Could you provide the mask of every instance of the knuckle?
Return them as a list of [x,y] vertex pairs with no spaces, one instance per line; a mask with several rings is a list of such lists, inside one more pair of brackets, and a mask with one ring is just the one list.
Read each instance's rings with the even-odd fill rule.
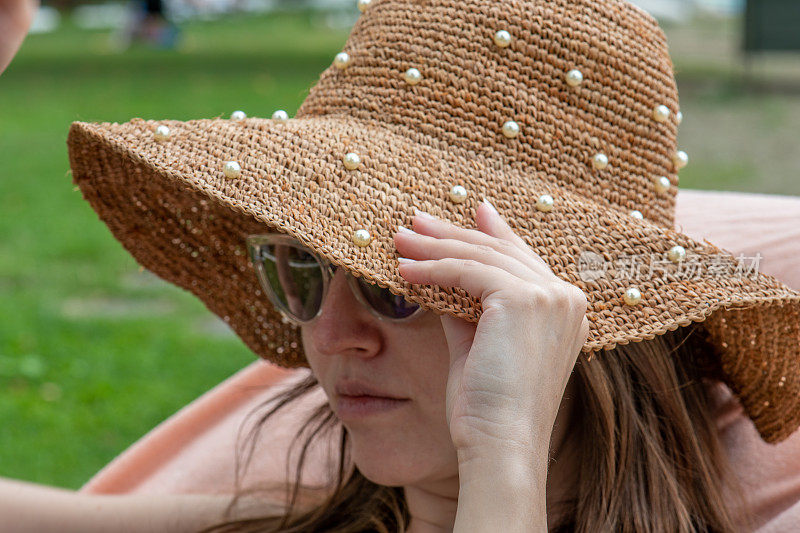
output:
[[577,320],[582,320],[586,313],[587,307],[587,303],[585,295],[579,289],[568,286],[562,291],[562,295],[560,308],[564,314],[573,317]]
[[573,306],[580,312],[585,313],[588,308],[588,300],[585,292],[575,285],[569,284],[568,286],[568,290],[570,294],[570,298]]
[[484,256],[493,254],[497,251],[493,247],[487,244],[478,244],[477,243],[476,248],[479,253],[479,254]]
[[496,239],[494,243],[494,247],[499,251],[505,254],[510,255],[514,254],[518,249],[517,245],[507,240],[501,239]]
[[460,272],[472,270],[480,264],[477,261],[469,259],[461,258],[453,258],[451,257],[443,259],[443,261],[448,267]]
[[554,283],[547,285],[529,284],[520,291],[521,300],[526,307],[531,306],[535,307],[541,312],[544,308],[563,315],[570,315],[575,314],[580,316],[584,315],[588,307],[588,302],[584,293],[576,286],[565,283]]
[[549,301],[551,297],[549,293],[539,285],[529,284],[517,293],[520,296],[516,299],[518,310],[525,312],[541,312],[542,309],[549,306]]

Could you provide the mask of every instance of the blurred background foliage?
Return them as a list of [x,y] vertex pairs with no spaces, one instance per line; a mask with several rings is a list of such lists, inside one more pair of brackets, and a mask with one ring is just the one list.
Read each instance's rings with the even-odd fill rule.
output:
[[[251,116],[268,117],[279,107],[292,116],[319,75],[343,45],[358,12],[353,3],[250,2],[187,4],[171,12],[143,38],[135,38],[129,22],[142,5],[62,3],[46,5],[15,60],[0,78],[0,368],[0,475],[75,488],[167,416],[250,362],[255,356],[214,316],[189,294],[144,272],[118,244],[71,183],[65,141],[71,121],[126,121],[133,117],[185,120],[229,115],[239,108]],[[729,3],[720,11],[664,14],[663,19],[679,83],[683,119],[678,144],[690,154],[690,165],[681,172],[681,187],[799,194],[800,59],[792,54],[762,55],[746,64],[740,53],[741,10]]]

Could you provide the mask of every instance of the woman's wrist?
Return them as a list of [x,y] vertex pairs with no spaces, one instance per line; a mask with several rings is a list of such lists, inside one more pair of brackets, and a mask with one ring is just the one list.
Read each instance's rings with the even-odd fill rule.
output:
[[459,453],[459,498],[454,533],[495,531],[514,532],[547,532],[546,503],[546,488],[548,457],[548,449],[513,450],[506,446],[487,448],[479,453],[472,449],[466,457]]

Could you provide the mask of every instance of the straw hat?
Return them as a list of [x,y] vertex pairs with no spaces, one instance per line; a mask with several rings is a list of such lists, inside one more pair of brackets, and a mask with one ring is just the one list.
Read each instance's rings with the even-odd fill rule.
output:
[[74,182],[115,236],[139,263],[159,276],[194,293],[258,355],[285,367],[306,366],[299,329],[282,319],[262,293],[245,248],[245,236],[275,230],[292,235],[333,262],[428,309],[477,322],[481,303],[458,289],[411,285],[400,276],[392,235],[400,224],[409,226],[416,207],[465,227],[475,227],[475,208],[485,196],[558,276],[586,292],[591,330],[583,356],[703,321],[729,383],[766,442],[782,441],[800,425],[800,295],[773,277],[744,269],[742,260],[706,241],[700,243],[674,230],[674,207],[679,169],[687,160],[675,143],[680,114],[672,65],[663,33],[649,14],[622,0],[489,1],[485,0],[376,0],[359,2],[362,13],[343,48],[313,86],[294,119],[279,111],[270,118],[233,117],[182,122],[134,119],[127,123],[73,123],[67,139]]

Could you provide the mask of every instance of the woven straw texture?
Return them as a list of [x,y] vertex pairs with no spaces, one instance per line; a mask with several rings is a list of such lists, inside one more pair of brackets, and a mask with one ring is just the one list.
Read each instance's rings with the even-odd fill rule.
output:
[[[590,336],[582,350],[590,360],[595,351],[647,339],[701,320],[717,351],[728,382],[766,442],[781,442],[800,424],[800,295],[769,275],[718,275],[719,271],[735,272],[737,258],[708,242],[697,242],[674,230],[674,200],[678,179],[672,158],[677,148],[677,91],[663,33],[649,15],[624,1],[558,0],[548,2],[451,0],[373,0],[355,25],[343,50],[351,56],[347,68],[326,68],[293,119],[158,121],[132,120],[127,123],[73,123],[67,139],[74,182],[117,239],[145,268],[198,296],[210,310],[222,317],[255,353],[285,367],[306,366],[299,329],[283,321],[261,291],[244,246],[245,236],[275,230],[291,235],[350,272],[399,293],[433,311],[478,321],[481,304],[461,290],[408,284],[399,274],[392,236],[398,225],[411,226],[414,206],[465,227],[474,227],[475,208],[486,196],[557,276],[583,289],[589,301]],[[637,254],[664,257],[676,244],[684,247],[689,258],[705,267],[691,277],[666,260],[659,271],[632,280],[609,275],[588,279],[580,269],[582,253],[592,252],[607,262]],[[363,248],[352,243],[353,232],[368,228],[373,240]],[[642,292],[639,305],[627,305],[622,296],[632,284]],[[233,180],[222,173],[225,160],[241,164],[241,175]],[[542,193],[554,197],[553,209],[541,212],[535,205]],[[361,166],[349,170],[342,160],[347,152],[359,153]],[[452,186],[463,185],[468,197],[459,204],[450,199]],[[567,71],[580,69],[584,81],[575,87],[566,82]],[[519,135],[509,138],[501,130],[508,119],[519,124]],[[498,46],[492,37],[503,28],[512,36],[508,46]],[[653,109],[662,104],[672,111],[666,121],[654,120]],[[160,124],[170,127],[169,139],[157,141],[153,133]],[[592,163],[597,152],[608,156],[608,166],[599,170]],[[413,66],[421,75],[418,83],[408,83],[403,74]],[[672,186],[659,193],[653,180],[665,175]],[[628,215],[635,208],[644,219]]]

